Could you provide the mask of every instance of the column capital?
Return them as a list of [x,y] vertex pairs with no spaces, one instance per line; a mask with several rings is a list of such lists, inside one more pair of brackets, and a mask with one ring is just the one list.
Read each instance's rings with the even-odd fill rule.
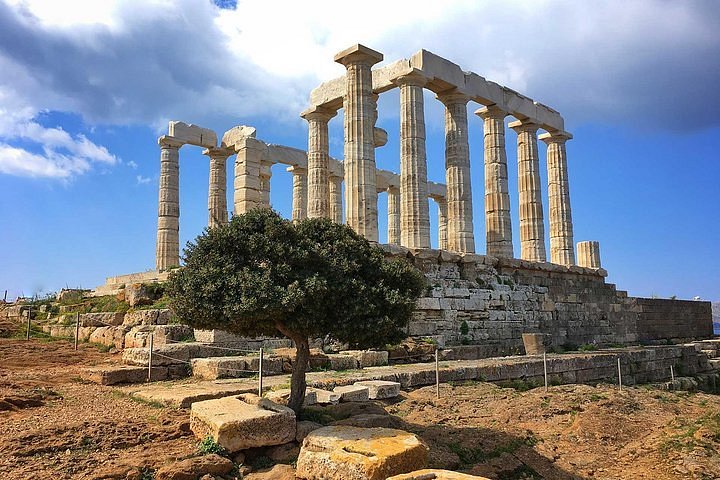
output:
[[347,67],[348,66],[354,64],[362,64],[371,66],[383,60],[383,54],[360,44],[356,44],[343,50],[334,56],[334,61]]
[[301,117],[308,121],[312,120],[316,120],[326,122],[337,115],[337,111],[333,110],[323,107],[315,106],[311,106],[300,114]]
[[444,92],[437,93],[436,98],[445,105],[447,106],[455,104],[467,104],[471,97],[461,92],[455,88]]
[[300,166],[296,165],[291,166],[287,167],[286,171],[290,172],[294,175],[307,175],[307,168],[305,167]]
[[391,80],[394,84],[399,86],[404,85],[423,87],[427,84],[429,80],[427,76],[421,71],[417,69],[413,68],[409,72],[401,74],[401,75]]
[[220,147],[214,147],[203,150],[202,154],[210,157],[211,158],[218,158],[225,159],[234,154],[235,154],[235,150],[230,148]]
[[540,128],[540,124],[539,124],[528,119],[524,120],[517,120],[512,122],[507,125],[518,133],[525,132],[536,133],[539,128]]
[[574,137],[569,132],[561,131],[552,131],[539,135],[538,138],[547,144],[554,143],[564,143],[568,140],[572,139]]
[[161,148],[178,148],[182,147],[186,143],[181,140],[175,137],[164,135],[158,138],[158,143]]
[[485,120],[489,118],[504,119],[509,113],[496,105],[489,105],[491,106],[486,106],[479,109],[473,113],[478,116]]

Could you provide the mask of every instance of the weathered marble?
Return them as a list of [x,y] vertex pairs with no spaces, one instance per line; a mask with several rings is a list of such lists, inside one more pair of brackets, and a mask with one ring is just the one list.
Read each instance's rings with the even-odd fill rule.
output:
[[601,268],[600,251],[599,241],[582,241],[577,243],[578,266],[589,268],[597,269]]
[[549,203],[550,252],[551,262],[563,265],[575,265],[575,255],[573,247],[573,227],[570,200],[565,142],[573,137],[567,132],[554,132],[542,134],[538,137],[547,144],[548,195]]
[[235,145],[235,148],[237,153],[234,168],[234,212],[236,216],[262,206],[262,195],[260,179],[260,172],[261,162],[263,155],[267,148],[263,142],[251,137],[240,137]]
[[156,269],[160,271],[179,265],[179,218],[180,214],[179,203],[179,149],[184,143],[169,136],[162,136],[158,141],[161,148],[161,157],[159,191],[158,224],[156,254]]
[[293,174],[292,211],[292,221],[299,221],[307,218],[308,182],[307,169],[295,166],[286,169]]
[[227,202],[226,192],[227,184],[226,163],[227,159],[234,151],[224,148],[207,149],[202,153],[210,158],[210,166],[208,198],[208,227],[215,227],[227,223],[228,219]]
[[330,119],[336,115],[335,111],[317,107],[314,107],[304,111],[301,115],[308,123],[309,130],[308,139],[307,171],[308,181],[307,217],[312,218],[325,217],[330,218],[330,200],[328,179],[329,175],[329,160],[328,123]]
[[400,189],[395,186],[390,186],[387,190],[388,212],[388,243],[397,245],[401,244],[401,196]]
[[332,175],[329,178],[329,217],[334,223],[343,224],[342,186],[343,178]]

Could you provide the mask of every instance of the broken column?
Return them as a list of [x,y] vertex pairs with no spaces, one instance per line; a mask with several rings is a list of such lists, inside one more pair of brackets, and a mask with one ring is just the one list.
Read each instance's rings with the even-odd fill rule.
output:
[[552,264],[571,265],[575,264],[575,256],[573,246],[573,227],[570,201],[566,151],[565,142],[573,136],[566,132],[553,132],[540,135],[539,138],[547,144],[548,195],[549,202],[550,255]]
[[577,243],[577,265],[583,267],[597,269],[601,268],[599,241],[582,241]]
[[266,145],[262,142],[251,137],[240,137],[234,145],[235,150],[237,153],[234,170],[234,214],[239,215],[247,212],[252,209],[262,207],[262,196],[260,174],[261,163],[266,150]]
[[437,202],[438,210],[438,248],[444,250],[448,250],[448,235],[447,212],[447,205],[446,201],[444,197],[436,197],[435,200]]
[[328,123],[331,118],[335,116],[337,112],[319,107],[313,107],[304,111],[301,115],[308,123],[309,132],[308,137],[308,161],[307,165],[308,185],[307,212],[308,218],[329,217],[330,213],[328,175],[329,177],[329,160]]
[[400,189],[396,186],[390,186],[387,190],[388,212],[388,237],[387,242],[391,244],[401,245],[401,196]]
[[374,132],[375,101],[373,100],[371,67],[383,59],[382,54],[364,46],[357,44],[335,55],[334,60],[347,68],[344,122],[345,149],[344,154],[346,213],[346,222],[359,234],[372,241],[378,241],[377,210],[377,201]]
[[210,157],[209,194],[208,195],[208,227],[211,228],[224,224],[228,222],[227,199],[226,193],[227,185],[226,160],[234,151],[224,148],[209,148],[202,153]]
[[272,175],[272,163],[265,161],[261,161],[260,168],[260,182],[261,202],[261,206],[269,208],[270,206],[270,183]]
[[329,178],[329,217],[334,223],[343,224],[342,219],[343,215],[342,210],[342,177],[331,175]]
[[484,154],[485,176],[485,213],[487,254],[498,257],[513,258],[512,230],[511,221],[506,149],[505,142],[505,128],[504,119],[508,113],[494,105],[477,110],[475,113],[484,120]]
[[393,80],[400,87],[400,200],[401,245],[410,248],[430,248],[430,232],[429,209],[427,194],[427,165],[426,156],[423,89],[428,80],[417,70]]
[[156,257],[156,269],[160,271],[179,265],[179,148],[184,144],[171,136],[161,136],[158,141],[161,148],[161,157],[159,189],[158,225],[157,234]]
[[472,198],[470,175],[470,166],[468,136],[467,109],[468,96],[454,90],[437,96],[445,106],[445,149],[446,169],[448,236],[448,249],[455,252],[470,253],[475,252],[473,225]]
[[307,169],[297,166],[287,167],[287,171],[291,172],[293,176],[292,219],[294,221],[300,221],[307,218],[307,206],[308,194],[307,190],[308,184]]
[[519,120],[509,124],[518,134],[517,142],[518,168],[519,215],[520,219],[521,259],[537,262],[546,262],[546,252],[544,238],[544,229],[537,139],[537,132],[539,125],[530,121]]

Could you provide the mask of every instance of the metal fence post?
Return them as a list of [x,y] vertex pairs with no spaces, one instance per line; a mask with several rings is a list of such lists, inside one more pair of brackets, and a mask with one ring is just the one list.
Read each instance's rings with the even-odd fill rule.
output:
[[151,380],[152,365],[153,357],[153,353],[154,335],[152,332],[149,337],[149,353],[148,370],[147,381],[150,382]]
[[544,351],[543,354],[543,358],[544,376],[544,380],[545,392],[549,391],[548,390],[548,374],[546,357],[546,353]]
[[621,362],[619,355],[617,359],[618,375],[618,379],[620,392],[623,388],[622,381]]
[[263,368],[264,352],[262,346],[260,349],[259,363],[258,386],[258,396],[262,398],[263,392]]
[[672,364],[670,367],[671,379],[672,383],[673,382],[675,381],[674,370]]
[[439,350],[436,346],[435,354],[435,358],[436,388],[436,398],[439,399],[440,397],[440,385],[439,364]]
[[31,320],[31,307],[28,307],[27,314],[27,325],[26,336],[26,340],[30,340]]
[[74,350],[76,351],[78,350],[79,336],[80,323],[79,318],[79,312],[77,312],[76,315],[76,327],[75,331]]

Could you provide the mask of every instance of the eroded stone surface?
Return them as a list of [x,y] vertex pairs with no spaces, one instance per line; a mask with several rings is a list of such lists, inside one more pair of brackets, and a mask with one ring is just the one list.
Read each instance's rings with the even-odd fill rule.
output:
[[400,393],[401,384],[397,382],[377,380],[372,380],[370,381],[355,382],[355,385],[367,388],[369,395],[369,399],[385,399],[397,397]]
[[343,386],[335,387],[333,391],[336,393],[340,394],[340,401],[345,402],[361,402],[368,401],[369,397],[368,388],[361,385],[349,385],[347,386]]
[[430,469],[424,469],[404,474],[389,477],[387,480],[474,480],[490,480],[486,477],[483,477],[470,475],[446,470]]

